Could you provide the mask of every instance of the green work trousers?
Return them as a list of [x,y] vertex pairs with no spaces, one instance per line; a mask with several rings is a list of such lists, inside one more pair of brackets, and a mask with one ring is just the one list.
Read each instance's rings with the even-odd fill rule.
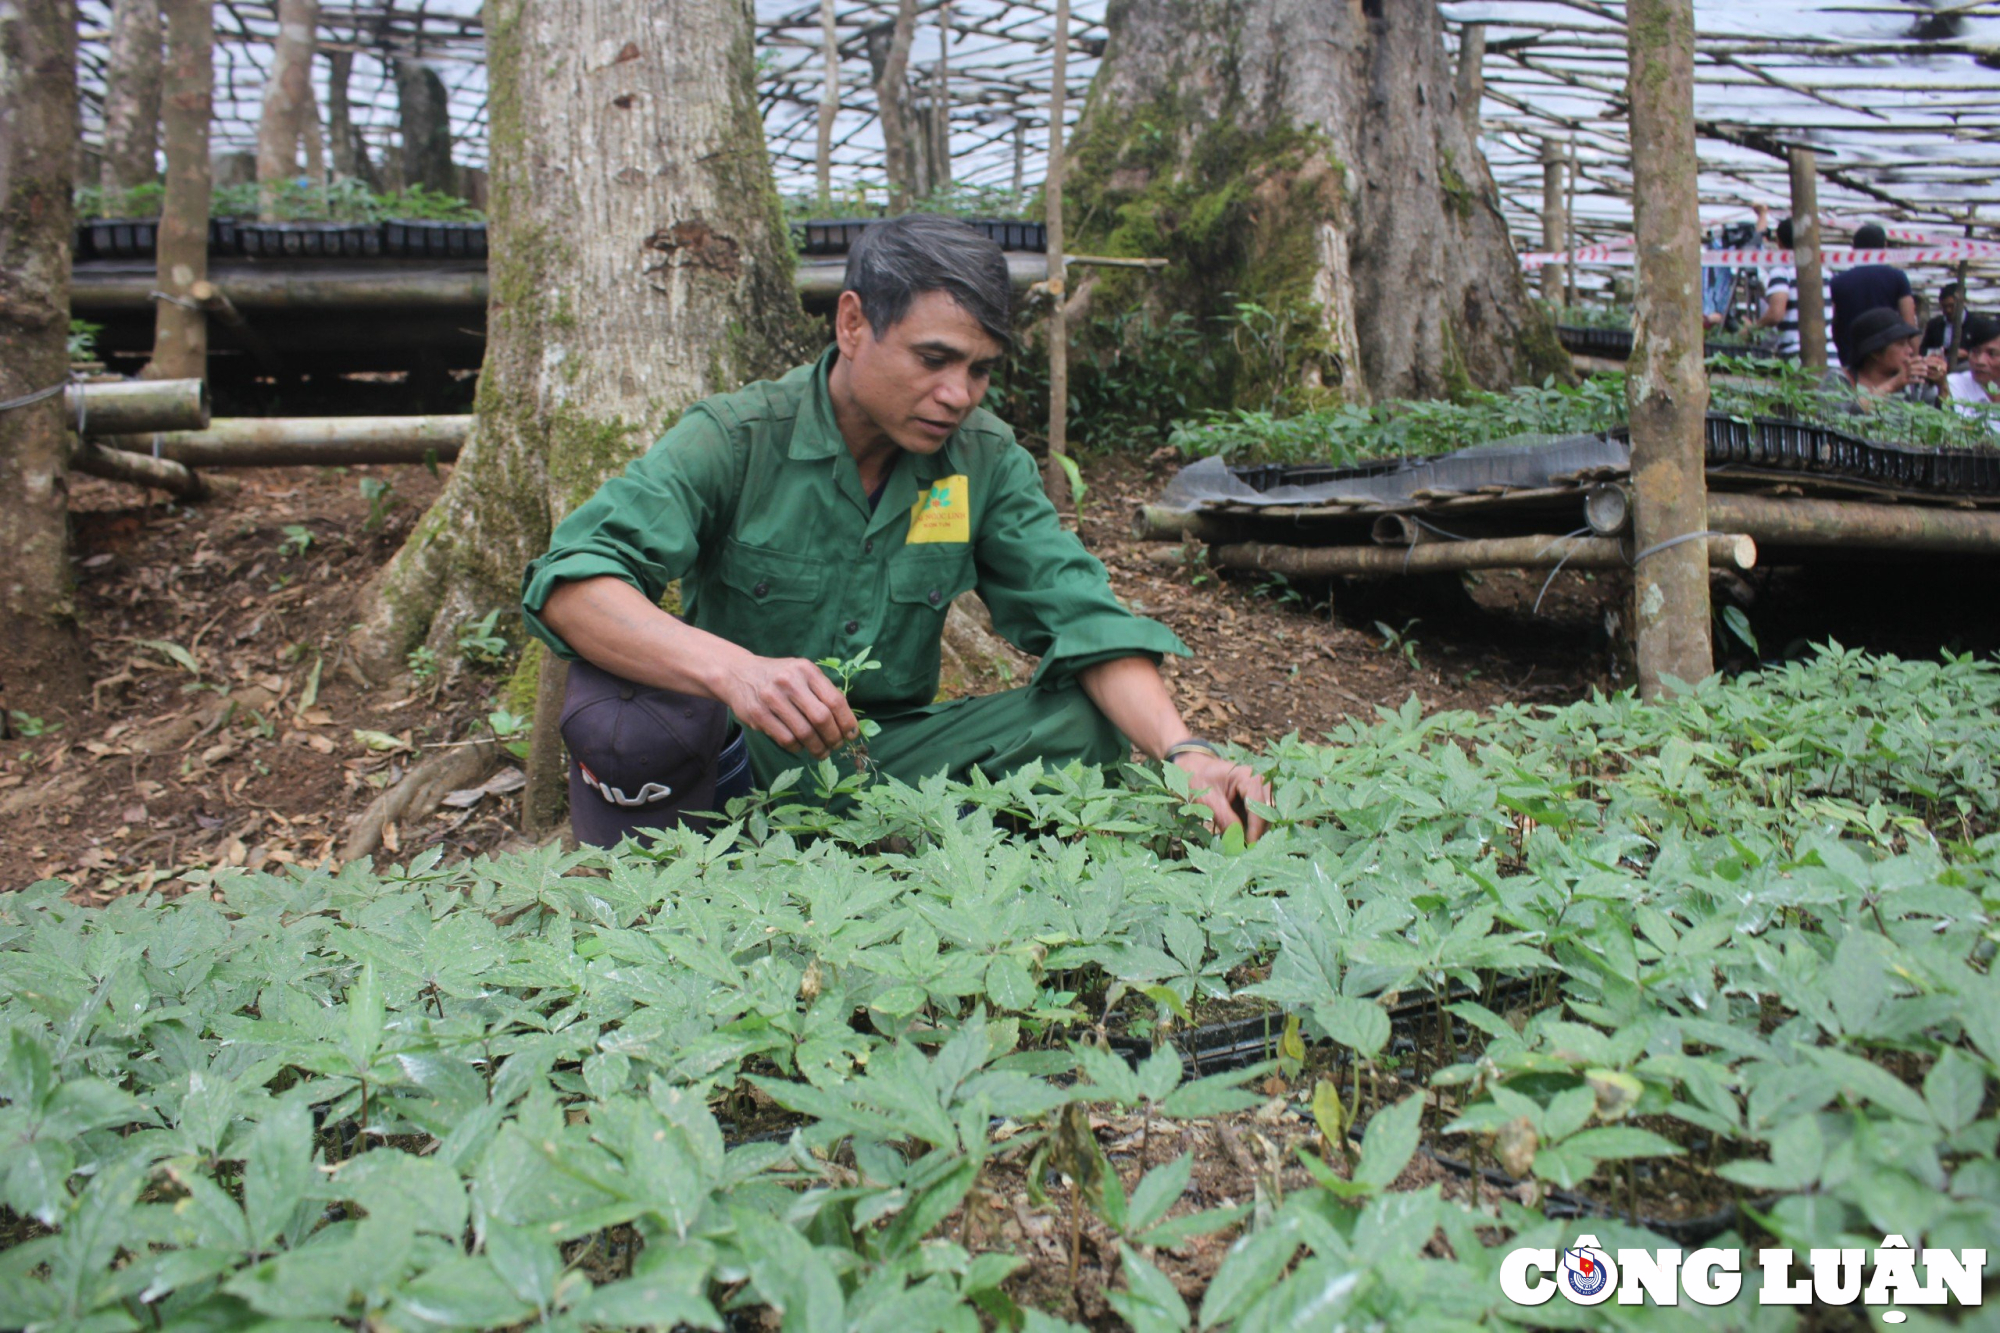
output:
[[[867,743],[873,767],[911,786],[940,773],[963,781],[975,767],[996,780],[1038,758],[1048,767],[1061,767],[1076,759],[1095,766],[1122,763],[1130,754],[1130,743],[1074,682],[1054,690],[1030,685],[995,694],[950,700],[875,718],[883,730]],[[785,751],[760,733],[747,734],[756,785],[767,788],[785,770],[811,767],[812,759]]]

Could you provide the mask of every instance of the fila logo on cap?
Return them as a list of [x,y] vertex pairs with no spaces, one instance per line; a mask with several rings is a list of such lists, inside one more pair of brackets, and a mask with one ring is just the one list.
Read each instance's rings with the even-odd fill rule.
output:
[[656,782],[647,782],[636,796],[629,796],[620,789],[601,780],[585,765],[578,761],[578,767],[587,784],[593,787],[609,802],[624,807],[635,807],[648,805],[673,795],[672,787]]

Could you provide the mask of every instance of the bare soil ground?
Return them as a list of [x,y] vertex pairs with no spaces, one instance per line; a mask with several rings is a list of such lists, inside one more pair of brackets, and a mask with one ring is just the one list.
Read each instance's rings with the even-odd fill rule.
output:
[[[178,891],[191,870],[322,860],[334,852],[357,814],[421,755],[483,735],[503,676],[449,663],[431,680],[388,690],[361,686],[343,663],[342,644],[359,589],[394,552],[441,482],[423,468],[244,470],[237,489],[194,507],[147,503],[127,487],[76,477],[74,527],[79,599],[95,686],[76,709],[8,719],[0,749],[0,889],[61,877],[87,902],[149,888]],[[1404,583],[1374,590],[1289,587],[1214,575],[1166,547],[1130,537],[1133,508],[1162,485],[1173,464],[1114,457],[1090,461],[1079,529],[1131,606],[1170,625],[1196,652],[1167,668],[1193,729],[1252,747],[1292,731],[1315,737],[1351,714],[1369,717],[1416,694],[1426,708],[1485,708],[1502,701],[1559,702],[1611,681],[1602,620],[1618,589],[1566,572],[1549,588],[1539,616],[1528,614],[1541,582],[1512,575],[1489,578],[1465,596],[1456,589]],[[449,856],[495,850],[517,837],[515,798],[500,792],[391,833],[397,860],[442,842]],[[389,485],[386,507],[364,496],[363,481]],[[503,614],[499,628],[518,645],[519,619]]]

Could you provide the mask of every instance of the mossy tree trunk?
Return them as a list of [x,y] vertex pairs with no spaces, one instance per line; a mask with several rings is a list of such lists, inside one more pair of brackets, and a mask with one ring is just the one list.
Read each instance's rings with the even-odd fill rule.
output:
[[1170,258],[1166,275],[1107,274],[1095,295],[1098,314],[1111,315],[1140,303],[1208,318],[1254,305],[1203,393],[1214,402],[1247,405],[1438,396],[1569,372],[1569,363],[1521,276],[1487,164],[1467,128],[1431,0],[1114,0],[1107,16],[1110,40],[1069,156],[1068,210],[1074,251]]
[[[25,6],[0,3],[0,402],[62,386],[66,378],[76,101],[75,66],[76,11],[72,0],[38,0]],[[67,540],[66,419],[61,392],[0,413],[0,584],[0,695],[11,708],[75,693],[83,684]]]
[[486,7],[491,129],[490,269],[492,293],[474,430],[442,495],[364,597],[354,657],[377,680],[402,669],[407,651],[427,639],[443,659],[455,656],[455,627],[490,610],[515,606],[523,566],[546,548],[552,526],[654,440],[693,401],[783,369],[799,356],[802,316],[754,92],[751,14],[744,0],[652,0],[616,8],[588,0],[490,0]]

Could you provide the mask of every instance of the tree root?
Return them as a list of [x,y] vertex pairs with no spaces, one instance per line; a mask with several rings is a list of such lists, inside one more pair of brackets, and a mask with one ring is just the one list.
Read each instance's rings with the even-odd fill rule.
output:
[[413,766],[403,778],[373,801],[356,820],[338,856],[343,863],[376,853],[382,846],[385,828],[395,822],[423,818],[439,806],[447,792],[479,784],[506,755],[499,743],[490,740],[444,750]]

